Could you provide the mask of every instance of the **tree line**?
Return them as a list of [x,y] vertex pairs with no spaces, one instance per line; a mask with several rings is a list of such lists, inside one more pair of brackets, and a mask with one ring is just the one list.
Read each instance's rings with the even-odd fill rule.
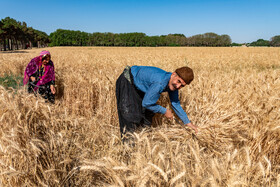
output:
[[31,47],[42,47],[47,46],[48,43],[50,43],[49,37],[46,33],[27,26],[26,22],[20,22],[15,20],[15,19],[8,17],[5,18],[0,20],[0,51],[2,50],[7,51],[5,50],[10,50],[23,49]]
[[79,31],[65,30],[61,29],[57,29],[56,31],[50,34],[51,43],[49,44],[52,46],[137,46],[198,46],[231,46],[231,38],[227,35],[220,35],[213,33],[209,33],[201,34],[189,37],[182,34],[172,34],[157,36],[148,36],[144,33],[140,33],[136,32],[132,33],[113,33],[109,32],[103,33],[98,32],[92,33],[88,33]]
[[[23,49],[31,47],[60,46],[123,46],[127,47],[132,46],[138,47],[139,46],[195,46],[223,47],[232,46],[241,46],[242,44],[233,43],[229,35],[220,35],[210,32],[187,37],[183,34],[172,34],[157,36],[148,36],[144,33],[139,32],[129,33],[115,33],[107,32],[103,33],[99,32],[91,33],[70,30],[58,29],[50,34],[49,36],[44,32],[29,27],[25,22],[21,22],[9,17],[0,20],[0,51],[4,50],[4,51],[8,50]],[[250,46],[280,46],[280,35],[271,38],[270,41],[261,39],[245,45]]]
[[278,35],[273,37],[269,40],[259,39],[258,40],[253,42],[248,45],[250,46],[265,46],[270,47],[268,46],[279,47],[280,45],[280,35]]

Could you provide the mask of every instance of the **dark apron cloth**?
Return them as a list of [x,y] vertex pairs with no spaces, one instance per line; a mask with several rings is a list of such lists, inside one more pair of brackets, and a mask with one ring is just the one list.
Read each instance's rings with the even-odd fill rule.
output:
[[[40,85],[38,89],[38,93],[45,99],[50,102],[53,103],[55,102],[55,96],[51,91],[50,86],[55,84],[54,81],[51,81],[43,85]],[[36,80],[33,83],[30,77],[29,79],[28,90],[29,93],[33,93],[35,94],[34,90],[35,86],[39,80],[39,76],[43,76],[42,71],[43,73],[42,69],[41,71],[38,70],[31,76],[35,77]]]

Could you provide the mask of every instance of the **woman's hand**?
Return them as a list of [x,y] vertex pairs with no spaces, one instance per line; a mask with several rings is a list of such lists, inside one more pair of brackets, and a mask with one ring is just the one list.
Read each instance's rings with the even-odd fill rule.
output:
[[55,88],[54,85],[50,85],[50,87],[52,94],[55,94],[56,90],[55,92]]
[[34,78],[36,77],[31,76],[30,78],[33,83],[36,79]]

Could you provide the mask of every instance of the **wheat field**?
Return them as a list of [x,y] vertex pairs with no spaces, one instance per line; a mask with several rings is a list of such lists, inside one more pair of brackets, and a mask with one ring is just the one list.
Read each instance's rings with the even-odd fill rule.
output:
[[[181,47],[167,48],[75,47],[44,48],[50,51],[56,72],[56,102],[53,106],[42,99],[26,93],[22,86],[17,90],[0,88],[0,186],[280,186],[280,48],[201,48]],[[192,122],[199,127],[199,133],[195,136],[191,130],[183,127],[174,120],[170,121],[158,114],[154,117],[152,128],[135,133],[135,146],[121,144],[115,96],[115,82],[126,65],[144,65],[155,66],[171,72],[181,66],[187,65],[194,70],[195,78],[191,84],[179,91],[181,104]],[[40,53],[41,49],[33,49],[11,53],[0,53],[0,76],[10,74],[23,76],[24,70],[29,61]],[[170,108],[168,96],[163,93],[158,103],[165,107]]]

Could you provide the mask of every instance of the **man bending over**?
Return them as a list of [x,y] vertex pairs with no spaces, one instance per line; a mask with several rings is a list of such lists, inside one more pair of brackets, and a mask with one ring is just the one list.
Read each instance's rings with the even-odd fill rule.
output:
[[177,115],[183,122],[186,125],[192,129],[197,133],[198,131],[198,127],[192,124],[184,110],[181,107],[178,95],[178,90],[191,83],[194,77],[193,70],[188,67],[183,67],[176,69],[173,73],[165,71],[157,67],[145,66],[133,66],[131,67],[127,66],[117,80],[116,85],[116,95],[121,137],[127,132],[133,133],[137,128],[142,127],[151,126],[152,118],[155,113],[160,113],[165,115],[169,119],[173,119],[172,111],[157,104],[156,103],[162,92],[168,92],[172,107],[172,108]]

